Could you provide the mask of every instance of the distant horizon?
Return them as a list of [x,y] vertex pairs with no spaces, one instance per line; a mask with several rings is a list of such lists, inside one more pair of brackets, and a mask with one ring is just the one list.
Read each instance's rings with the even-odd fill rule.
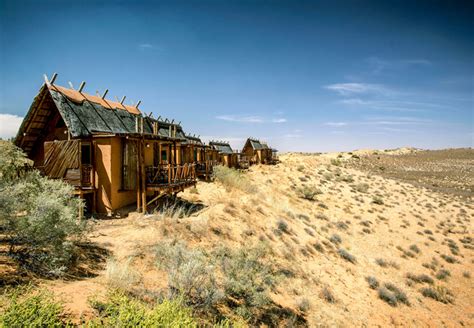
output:
[[470,148],[474,147],[474,48],[472,15],[474,4],[470,2],[412,1],[385,2],[373,1],[256,1],[157,1],[86,1],[82,3],[65,3],[56,0],[24,1],[0,0],[0,138],[14,137],[23,118],[43,82],[43,74],[59,73],[56,84],[67,87],[70,80],[76,89],[82,81],[86,81],[85,93],[94,94],[109,89],[108,99],[125,96],[127,105],[141,100],[140,111],[181,121],[185,133],[200,135],[203,140],[217,139],[228,141],[234,149],[241,149],[247,137],[256,137],[282,152],[330,152],[411,147],[425,149]]

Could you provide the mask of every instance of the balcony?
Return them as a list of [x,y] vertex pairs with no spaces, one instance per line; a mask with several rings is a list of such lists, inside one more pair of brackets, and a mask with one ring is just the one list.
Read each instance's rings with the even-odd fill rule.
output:
[[157,166],[148,166],[145,168],[146,176],[146,185],[148,190],[154,190],[165,189],[171,187],[185,187],[193,185],[196,183],[196,164],[186,164],[180,165],[164,164]]

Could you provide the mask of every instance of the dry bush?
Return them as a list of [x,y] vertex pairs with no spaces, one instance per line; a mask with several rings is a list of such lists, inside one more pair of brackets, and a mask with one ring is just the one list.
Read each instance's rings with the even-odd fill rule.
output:
[[133,269],[131,266],[132,258],[128,259],[125,263],[119,263],[115,258],[111,258],[107,261],[106,270],[106,276],[107,282],[110,287],[115,288],[121,289],[125,291],[128,291],[141,280],[141,276],[139,272]]
[[366,279],[367,283],[368,283],[370,288],[373,289],[377,289],[379,287],[379,283],[377,279],[375,277],[371,276],[367,276]]
[[420,291],[423,296],[431,298],[435,300],[446,304],[455,302],[454,301],[454,296],[450,290],[443,286],[431,286],[433,287],[423,288]]
[[159,267],[166,270],[168,275],[168,292],[171,299],[182,295],[185,303],[191,306],[208,308],[213,306],[221,299],[222,295],[217,286],[213,268],[206,257],[201,251],[188,249],[187,246],[180,242],[168,243],[164,242],[156,246],[155,253],[157,261]]
[[213,176],[215,180],[221,183],[227,190],[236,189],[243,191],[247,193],[256,193],[257,189],[249,180],[245,173],[232,168],[224,167],[226,166],[215,166],[213,170]]
[[322,191],[318,188],[314,186],[306,186],[306,185],[298,189],[299,196],[304,199],[309,200],[315,200],[313,199],[317,196],[316,195],[322,194]]
[[352,255],[344,249],[340,248],[338,251],[338,253],[341,257],[347,261],[348,261],[354,264],[357,262],[355,256]]

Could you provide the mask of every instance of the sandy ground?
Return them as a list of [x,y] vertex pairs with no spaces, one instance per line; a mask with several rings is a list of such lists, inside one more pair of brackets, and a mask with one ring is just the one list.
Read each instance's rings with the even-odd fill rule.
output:
[[[272,293],[273,300],[283,306],[298,310],[297,304],[305,299],[309,301],[310,309],[303,314],[311,327],[326,326],[402,326],[441,327],[474,326],[474,278],[465,277],[474,274],[473,237],[473,203],[470,197],[460,198],[448,193],[440,193],[421,187],[346,167],[346,155],[335,165],[330,160],[337,158],[337,154],[308,155],[298,154],[281,155],[281,163],[273,166],[252,166],[246,174],[248,181],[258,189],[251,193],[235,189],[227,190],[218,183],[198,182],[197,192],[186,191],[181,197],[195,204],[201,204],[203,208],[187,217],[180,219],[167,218],[157,215],[142,216],[134,212],[124,219],[99,220],[93,224],[90,241],[105,249],[120,262],[131,261],[134,270],[140,274],[139,287],[148,290],[159,290],[166,282],[166,276],[153,265],[153,246],[166,239],[175,238],[185,241],[192,247],[210,249],[223,244],[235,247],[254,244],[264,241],[270,245],[277,265],[292,272],[291,276],[284,279]],[[95,277],[69,281],[45,281],[44,285],[62,297],[68,310],[78,318],[90,315],[87,298],[104,293],[107,287],[106,270],[102,269]],[[436,284],[447,287],[454,296],[453,304],[444,304],[423,296],[420,291],[427,283],[409,283],[407,273],[430,275]],[[374,276],[382,284],[390,281],[406,293],[411,305],[391,306],[379,298],[376,290],[371,289],[366,281],[367,276]],[[320,189],[314,200],[302,199],[299,190],[304,185]],[[341,247],[356,258],[355,264],[345,260],[336,251]],[[436,280],[435,275],[441,268],[449,270],[450,276],[445,280]],[[336,301],[329,303],[322,293],[324,289],[330,290]],[[288,223],[288,232],[282,233],[277,230],[280,222]],[[451,255],[457,262],[449,264],[441,255]],[[377,258],[394,264],[383,267],[377,264]],[[411,245],[416,245],[420,252],[409,251]],[[341,239],[340,243],[335,242],[335,234]],[[451,252],[458,247],[457,256]]]

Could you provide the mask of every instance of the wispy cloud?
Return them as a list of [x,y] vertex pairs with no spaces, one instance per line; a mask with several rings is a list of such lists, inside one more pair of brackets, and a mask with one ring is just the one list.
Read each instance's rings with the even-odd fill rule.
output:
[[233,122],[252,123],[263,123],[264,121],[262,117],[258,116],[247,116],[227,115],[218,115],[220,116],[216,116],[216,119]]
[[326,85],[325,88],[329,90],[334,91],[343,96],[349,96],[357,94],[388,94],[392,92],[385,87],[381,85],[377,84],[361,83],[335,83],[337,84]]
[[428,125],[434,122],[431,120],[412,117],[380,116],[382,117],[368,117],[364,119],[359,121],[337,122],[326,122],[322,125],[333,127],[363,126],[365,125],[376,126],[391,126],[414,125]]
[[245,115],[220,115],[215,117],[217,118],[215,119],[232,122],[247,123],[283,123],[287,122],[287,119],[282,117],[274,118],[270,119],[262,117],[263,116]]
[[440,104],[434,103],[412,101],[396,100],[366,100],[358,98],[350,98],[346,99],[338,100],[338,103],[349,106],[357,108],[368,109],[376,109],[390,111],[420,112],[433,110],[434,109],[447,109],[445,110],[453,109],[452,107]]
[[388,70],[392,70],[407,69],[414,66],[428,66],[432,65],[431,61],[421,58],[392,60],[382,59],[378,57],[374,56],[366,59],[366,63],[367,62],[371,70],[372,74],[376,75]]
[[283,138],[300,138],[304,137],[300,134],[296,133],[287,133],[289,134],[285,134],[284,133]]
[[8,114],[0,114],[0,138],[7,139],[16,136],[16,135],[21,124],[24,118],[16,115]]
[[154,46],[152,44],[148,43],[142,43],[138,45],[138,46],[140,50],[145,50],[154,48]]
[[346,122],[327,122],[325,123],[324,124],[324,125],[329,126],[336,127],[340,127],[348,125],[348,123]]

